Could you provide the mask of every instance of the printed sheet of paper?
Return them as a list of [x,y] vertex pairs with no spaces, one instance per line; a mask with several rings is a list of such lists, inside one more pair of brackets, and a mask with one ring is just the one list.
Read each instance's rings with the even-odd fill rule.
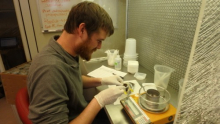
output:
[[102,66],[98,68],[87,74],[87,75],[98,78],[108,77],[114,75],[118,75],[122,77],[124,77],[127,73],[120,71],[114,70],[116,69],[109,68],[105,66],[102,65]]

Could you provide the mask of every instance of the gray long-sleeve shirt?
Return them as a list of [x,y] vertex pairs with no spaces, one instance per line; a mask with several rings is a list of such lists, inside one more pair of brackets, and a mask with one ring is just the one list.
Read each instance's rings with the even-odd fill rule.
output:
[[67,123],[78,115],[88,104],[85,99],[83,95],[83,87],[79,65],[77,58],[73,57],[69,54],[56,42],[57,36],[56,36],[51,39],[49,43],[33,60],[30,67],[28,75],[28,89],[30,105],[29,108],[30,109],[29,118],[34,123],[43,123],[47,124],[51,123],[55,124],[60,123]]

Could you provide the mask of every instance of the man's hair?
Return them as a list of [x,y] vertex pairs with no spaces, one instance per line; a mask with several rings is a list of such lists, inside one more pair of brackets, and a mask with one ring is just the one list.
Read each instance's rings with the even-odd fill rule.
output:
[[114,33],[114,29],[111,17],[109,15],[104,9],[97,4],[92,2],[84,1],[72,7],[71,11],[70,11],[66,22],[64,26],[64,30],[65,30],[69,33],[73,33],[73,32],[81,23],[85,23],[85,27],[88,33],[88,36],[91,36],[92,33],[97,32],[98,32],[100,28],[104,30],[110,36]]

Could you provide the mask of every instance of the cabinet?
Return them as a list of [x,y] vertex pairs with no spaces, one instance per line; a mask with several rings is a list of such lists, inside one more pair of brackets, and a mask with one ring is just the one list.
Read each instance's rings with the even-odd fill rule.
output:
[[5,91],[5,95],[6,97],[7,103],[12,104],[16,103],[15,102],[15,98],[16,94],[18,91],[20,89],[26,86],[27,84],[27,78],[28,70],[30,66],[31,62],[27,62],[25,63],[10,69],[2,73],[1,74],[2,83]]

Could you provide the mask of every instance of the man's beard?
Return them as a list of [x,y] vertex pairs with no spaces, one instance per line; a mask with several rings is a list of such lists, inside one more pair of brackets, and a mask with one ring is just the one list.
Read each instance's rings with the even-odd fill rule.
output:
[[85,61],[89,61],[91,59],[92,53],[96,51],[96,48],[95,48],[91,50],[91,49],[88,44],[89,43],[89,39],[87,39],[87,40],[80,44],[78,48],[79,49],[76,49],[77,54],[81,56],[81,58],[87,60]]

